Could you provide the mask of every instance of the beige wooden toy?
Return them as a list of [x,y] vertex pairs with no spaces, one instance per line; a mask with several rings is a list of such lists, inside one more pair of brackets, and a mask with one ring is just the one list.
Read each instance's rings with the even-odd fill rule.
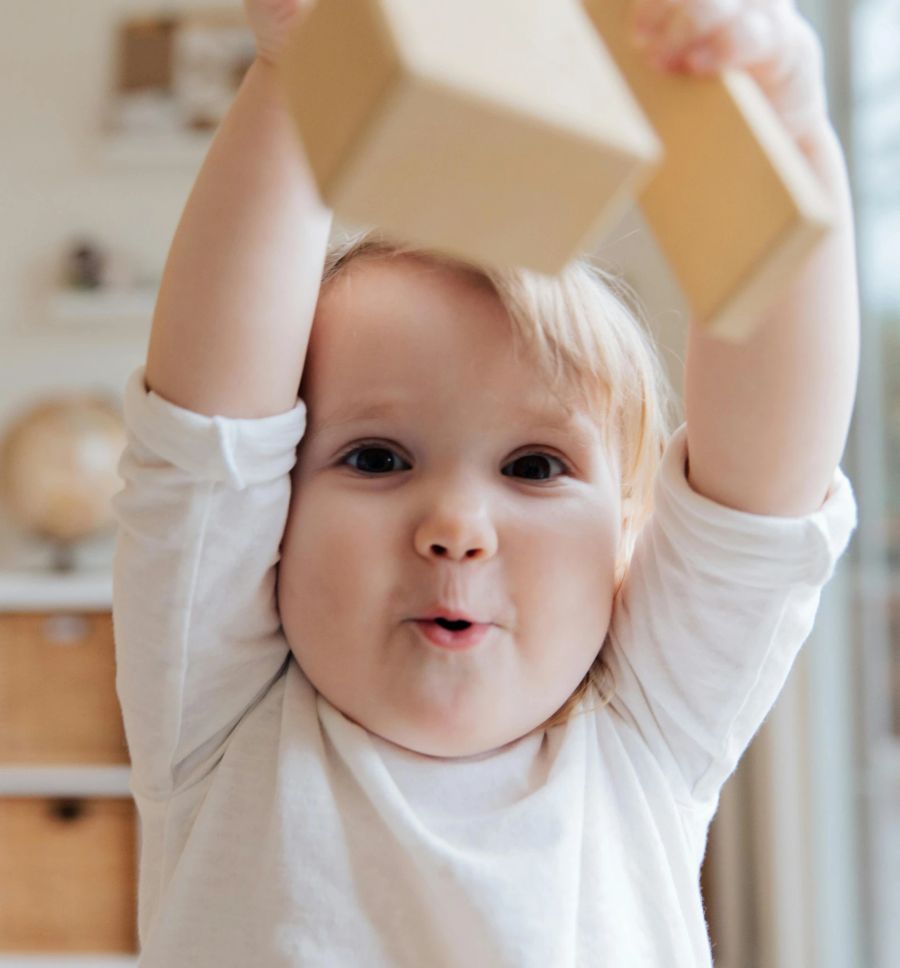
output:
[[660,152],[660,145],[578,0],[319,0],[289,38],[278,67],[321,197],[338,217],[354,225],[375,225],[412,242],[497,265],[520,265],[551,274],[598,241],[643,183]]
[[664,145],[664,159],[639,195],[640,208],[686,296],[694,319],[710,333],[734,342],[747,338],[763,314],[831,224],[829,205],[813,172],[757,85],[744,73],[729,70],[719,78],[700,78],[657,71],[631,42],[627,25],[633,0],[584,0],[584,6]]
[[734,70],[716,79],[657,72],[631,43],[627,26],[630,0],[320,0],[288,42],[278,67],[322,198],[339,217],[356,225],[376,225],[413,242],[499,265],[520,265],[555,274],[571,257],[590,251],[634,197],[682,288],[694,319],[711,333],[728,340],[744,339],[829,226],[828,204],[807,164],[752,79]]

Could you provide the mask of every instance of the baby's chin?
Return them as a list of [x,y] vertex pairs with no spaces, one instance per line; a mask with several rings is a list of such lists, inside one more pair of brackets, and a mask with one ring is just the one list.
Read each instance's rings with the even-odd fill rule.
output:
[[370,735],[396,749],[428,758],[458,759],[479,757],[494,753],[523,739],[542,729],[539,725],[524,728],[510,724],[505,728],[495,723],[492,729],[442,730],[433,722],[427,725],[408,721],[391,720],[383,716],[373,717],[367,722],[365,716],[356,717],[335,707],[347,719],[366,730]]
[[[523,694],[528,687],[513,688],[508,677],[500,682],[489,684],[463,680],[455,690],[442,688],[441,678],[426,663],[424,676],[411,675],[406,682],[399,676],[347,676],[347,669],[320,662],[321,654],[313,650],[308,663],[292,643],[291,650],[295,660],[314,691],[345,719],[393,747],[425,757],[447,759],[479,757],[497,751],[539,731],[559,707],[546,708],[547,690],[529,704]],[[515,692],[515,702],[506,695]]]

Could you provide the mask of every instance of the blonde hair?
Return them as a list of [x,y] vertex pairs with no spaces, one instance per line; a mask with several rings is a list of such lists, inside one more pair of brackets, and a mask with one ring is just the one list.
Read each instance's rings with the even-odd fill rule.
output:
[[[619,459],[623,521],[616,566],[615,594],[620,590],[639,532],[652,511],[654,478],[671,431],[672,389],[647,327],[638,299],[624,281],[583,256],[568,263],[561,272],[553,277],[522,268],[502,268],[479,264],[438,251],[404,244],[375,229],[351,231],[328,246],[322,277],[322,289],[356,259],[412,257],[456,270],[495,292],[509,316],[515,353],[524,352],[544,375],[552,392],[559,396],[572,391],[596,415],[607,446]],[[567,701],[538,730],[564,724],[593,686],[603,706],[611,700],[616,686],[601,647],[590,669]]]

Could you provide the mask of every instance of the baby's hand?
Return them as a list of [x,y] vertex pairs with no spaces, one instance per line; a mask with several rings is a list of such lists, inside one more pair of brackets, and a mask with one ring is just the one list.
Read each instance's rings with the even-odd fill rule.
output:
[[822,48],[814,29],[796,10],[793,0],[636,0],[632,16],[632,31],[638,46],[644,47],[649,60],[660,69],[707,75],[729,68],[744,69],[754,78],[796,140],[802,145],[830,127],[827,110]]
[[270,63],[274,63],[285,41],[286,36],[298,20],[315,4],[316,0],[243,0],[249,24],[256,37],[257,45],[257,57]]

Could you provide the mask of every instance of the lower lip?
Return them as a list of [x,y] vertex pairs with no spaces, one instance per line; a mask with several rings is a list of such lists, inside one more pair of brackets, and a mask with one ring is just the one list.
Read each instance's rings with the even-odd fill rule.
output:
[[424,621],[414,621],[413,623],[426,638],[434,644],[448,650],[462,650],[473,647],[483,639],[493,626],[489,624],[473,624],[464,630],[455,632],[447,629],[434,622]]

